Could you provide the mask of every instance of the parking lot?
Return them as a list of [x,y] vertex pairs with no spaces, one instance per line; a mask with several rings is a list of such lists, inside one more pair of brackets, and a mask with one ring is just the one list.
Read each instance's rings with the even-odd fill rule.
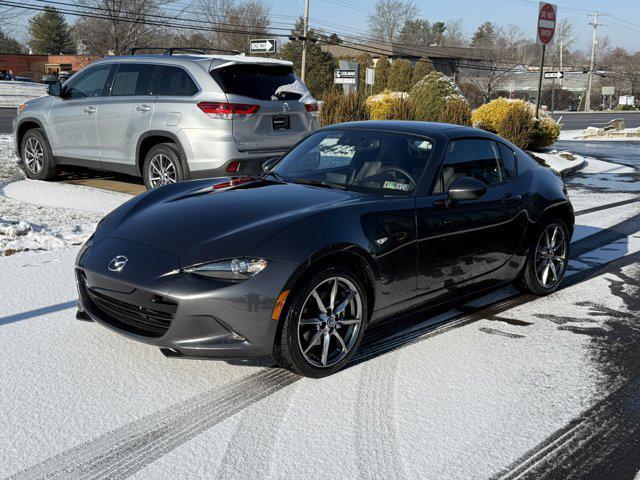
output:
[[[2,361],[0,405],[2,412],[1,477],[16,478],[202,478],[567,478],[574,476],[597,479],[614,470],[620,478],[633,478],[640,469],[638,407],[640,253],[640,206],[637,150],[611,142],[594,149],[606,162],[591,160],[585,169],[566,180],[578,216],[569,271],[560,291],[544,299],[519,294],[509,287],[469,302],[394,320],[367,332],[363,345],[349,369],[322,380],[306,379],[273,367],[271,358],[232,362],[167,359],[156,348],[132,342],[97,325],[75,320],[76,295],[72,265],[82,236],[88,236],[93,221],[128,196],[86,187],[86,181],[122,191],[111,179],[75,172],[64,183],[12,182],[2,187],[4,205],[34,215],[65,214],[65,225],[73,231],[51,232],[42,252],[27,251],[1,258],[0,280],[5,297],[0,308],[0,357]],[[587,143],[569,142],[574,150],[589,150]],[[53,208],[62,197],[67,207]]]

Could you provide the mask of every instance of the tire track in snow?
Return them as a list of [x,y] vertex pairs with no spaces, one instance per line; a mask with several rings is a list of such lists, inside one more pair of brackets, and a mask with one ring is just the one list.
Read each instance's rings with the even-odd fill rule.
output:
[[[271,407],[265,402],[271,402],[274,398],[265,399],[264,408],[259,411],[252,408],[244,410],[233,435],[227,446],[215,478],[221,480],[227,480],[262,479],[266,478],[274,455],[279,454],[275,447],[291,404],[291,400],[296,390],[295,387],[287,389],[279,395],[276,402]],[[260,417],[261,428],[257,429],[255,418]]]
[[398,446],[394,414],[395,410],[395,382],[399,359],[395,356],[386,356],[375,362],[368,362],[363,366],[361,379],[359,385],[356,409],[355,428],[355,437],[356,443],[353,448],[360,453],[357,458],[357,464],[359,472],[358,479],[371,480],[383,478],[391,480],[404,478],[402,471],[401,458]]
[[273,393],[297,381],[300,377],[284,370],[265,369],[246,378],[232,383],[225,388],[205,393],[187,401],[173,406],[107,433],[92,441],[66,451],[9,478],[14,479],[98,479],[102,478],[111,479],[125,478],[135,473],[175,448],[224,420],[267,397]]
[[[66,451],[15,475],[10,479],[67,478],[107,479],[128,477],[182,444],[226,419],[300,379],[286,370],[265,369],[222,389],[203,394],[105,434],[92,441]],[[411,323],[404,329],[402,319],[381,330],[389,336],[374,335],[370,342],[363,344],[351,363],[356,364],[381,355],[500,313],[539,298],[528,295],[519,295],[477,308],[472,313],[447,318],[436,324],[422,321],[416,324],[415,317],[410,317]],[[565,279],[561,289],[602,274],[613,266],[637,262],[640,257],[638,252],[614,261],[585,269]],[[590,251],[608,244],[613,236],[607,229],[576,242],[582,250]],[[634,221],[640,223],[640,215],[612,227],[614,240],[620,239],[623,233],[630,230]],[[379,384],[372,384],[370,391],[380,391]]]

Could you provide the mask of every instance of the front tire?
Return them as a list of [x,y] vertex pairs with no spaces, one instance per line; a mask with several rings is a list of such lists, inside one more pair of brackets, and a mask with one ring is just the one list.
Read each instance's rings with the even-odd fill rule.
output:
[[515,283],[516,287],[522,291],[536,295],[548,295],[556,291],[559,287],[565,272],[569,258],[569,232],[565,223],[559,219],[545,222],[539,230],[535,242],[532,246],[522,273]]
[[21,150],[22,166],[27,178],[37,180],[49,180],[55,177],[56,171],[52,151],[42,129],[36,128],[26,131],[21,143]]
[[318,378],[330,375],[342,369],[354,355],[361,341],[369,311],[367,299],[362,281],[349,270],[339,267],[328,267],[307,278],[292,294],[273,354],[280,365],[306,377]]
[[183,181],[188,179],[188,171],[183,160],[182,155],[174,145],[169,143],[162,143],[152,147],[147,154],[143,166],[143,177],[145,185],[148,190]]

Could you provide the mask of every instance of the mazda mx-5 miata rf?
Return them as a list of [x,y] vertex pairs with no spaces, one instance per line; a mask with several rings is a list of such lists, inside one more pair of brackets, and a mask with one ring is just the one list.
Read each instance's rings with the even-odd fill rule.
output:
[[316,131],[278,160],[267,162],[264,174],[256,177],[216,178],[173,184],[137,196],[105,217],[79,254],[76,267],[80,318],[91,319],[130,338],[160,347],[166,355],[234,359],[272,354],[280,365],[305,376],[320,377],[336,372],[347,364],[361,342],[365,328],[376,322],[395,319],[399,313],[447,302],[512,282],[529,293],[545,295],[557,290],[567,266],[574,215],[563,181],[556,173],[502,138],[477,129],[441,124],[390,121],[338,124]]

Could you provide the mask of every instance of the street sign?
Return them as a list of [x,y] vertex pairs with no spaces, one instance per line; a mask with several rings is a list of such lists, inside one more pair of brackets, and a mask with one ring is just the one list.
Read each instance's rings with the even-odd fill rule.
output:
[[334,72],[334,84],[357,84],[357,74],[355,69],[351,70],[352,69],[335,69]]
[[375,81],[375,69],[371,68],[366,68],[365,80],[365,84],[368,85],[374,85]]
[[276,53],[277,42],[275,39],[251,39],[250,42],[250,53]]
[[564,78],[564,72],[560,71],[556,71],[558,72],[545,72],[544,75],[544,79],[560,79]]
[[635,104],[635,97],[633,96],[625,95],[621,95],[619,98],[619,105],[628,106],[634,106]]
[[614,95],[615,93],[615,87],[611,86],[605,86],[603,87],[602,88],[602,95]]
[[537,33],[537,39],[539,44],[548,45],[552,42],[556,29],[557,7],[556,5],[544,2],[540,2],[539,7],[539,11]]

